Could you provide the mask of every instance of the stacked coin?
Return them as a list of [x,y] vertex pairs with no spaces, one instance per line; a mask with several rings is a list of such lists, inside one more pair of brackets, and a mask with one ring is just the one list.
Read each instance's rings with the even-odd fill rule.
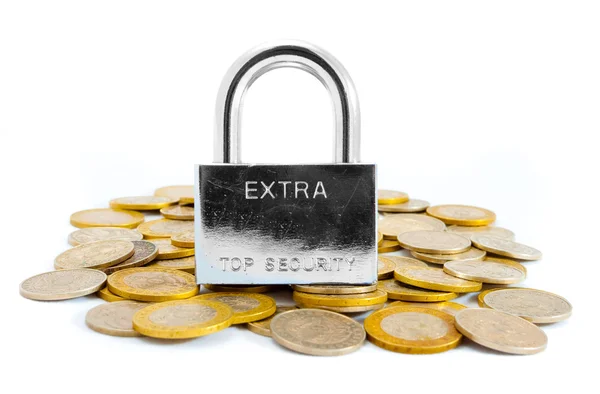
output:
[[[516,241],[513,231],[492,225],[497,216],[488,209],[464,205],[430,205],[427,201],[412,199],[404,192],[385,190],[378,191],[378,211],[384,214],[378,222],[377,244],[379,253],[377,264],[378,282],[364,285],[327,284],[296,284],[291,286],[295,306],[277,306],[274,299],[262,293],[290,290],[290,286],[205,284],[207,292],[200,294],[195,275],[193,186],[169,186],[156,190],[153,196],[122,197],[111,200],[108,208],[80,211],[71,215],[71,223],[79,229],[69,234],[68,241],[73,247],[56,257],[53,271],[33,276],[20,284],[21,296],[36,300],[65,300],[95,293],[108,303],[90,309],[85,322],[93,331],[116,336],[147,336],[165,339],[192,338],[215,333],[232,325],[243,324],[252,332],[269,337],[283,347],[297,352],[323,356],[347,354],[360,348],[366,338],[383,349],[405,353],[436,353],[456,348],[464,338],[496,351],[519,354],[534,354],[546,348],[548,338],[536,324],[549,324],[567,319],[572,313],[572,305],[563,297],[541,290],[517,287],[488,288],[477,295],[480,308],[470,308],[455,300],[466,293],[480,291],[483,285],[510,285],[524,281],[528,272],[522,262],[541,259],[542,254],[539,250]],[[145,222],[141,211],[160,211],[164,218]],[[345,315],[368,312],[364,325]]]

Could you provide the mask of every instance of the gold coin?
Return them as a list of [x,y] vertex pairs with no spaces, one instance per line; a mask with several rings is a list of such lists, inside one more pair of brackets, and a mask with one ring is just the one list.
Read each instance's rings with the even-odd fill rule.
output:
[[493,223],[496,219],[495,213],[486,209],[472,206],[462,205],[440,205],[428,207],[426,211],[428,215],[432,216],[441,220],[445,223],[464,226],[484,226]]
[[156,245],[158,248],[158,254],[155,260],[164,260],[177,259],[185,257],[194,256],[195,252],[195,248],[181,248],[176,246],[172,244],[170,239],[150,239],[149,241]]
[[445,224],[441,221],[435,218],[426,215],[412,214],[398,214],[383,217],[378,223],[378,229],[383,235],[385,240],[386,239],[397,241],[397,236],[403,233],[423,230],[436,231],[445,231]]
[[180,204],[184,206],[187,205],[193,205],[194,203],[194,197],[181,197],[179,201]]
[[512,284],[520,282],[524,280],[526,276],[526,269],[520,264],[509,260],[499,261],[462,261],[450,261],[444,264],[443,269],[445,273],[460,278],[490,284]]
[[383,280],[378,282],[378,289],[386,292],[388,296],[388,299],[419,302],[437,302],[450,300],[456,298],[458,294],[451,292],[441,292],[422,289],[403,284],[394,279],[390,279],[388,280]]
[[464,252],[470,249],[471,245],[471,240],[457,234],[439,231],[415,231],[398,235],[397,239],[401,246],[412,251],[435,254],[455,254]]
[[441,311],[432,309],[415,307],[397,306],[374,312],[365,319],[364,324],[369,340],[377,346],[387,350],[403,353],[414,354],[430,354],[443,352],[457,347],[463,337],[456,329],[454,325],[454,318],[450,315]]
[[227,305],[216,301],[194,298],[192,299],[171,301],[150,305],[137,312],[133,317],[133,328],[138,332],[146,336],[165,339],[176,339],[193,338],[215,333],[229,327],[233,322],[233,310]]
[[148,222],[146,222],[140,225],[137,230],[144,235],[145,238],[169,238],[176,234],[194,230],[194,221],[188,221],[164,219],[158,219]]
[[383,234],[379,232],[377,232],[377,245],[380,246],[381,246],[381,245],[383,241]]
[[98,297],[108,302],[124,301],[128,300],[124,298],[116,295],[110,292],[107,287],[103,287],[105,288],[100,289],[96,294]]
[[231,292],[217,292],[213,293],[207,293],[194,297],[194,299],[208,299],[220,302],[230,306],[234,312],[232,324],[241,324],[264,319],[274,314],[276,310],[276,304],[274,299],[266,295],[253,293]]
[[464,236],[469,238],[473,235],[481,234],[488,235],[510,240],[514,240],[515,234],[511,231],[507,229],[499,227],[491,226],[479,226],[475,227],[471,226],[464,226],[452,225],[447,228],[447,231],[457,233]]
[[205,284],[204,287],[209,290],[216,292],[230,292],[253,293],[263,293],[271,291],[276,290],[276,286],[268,285],[225,285]]
[[428,262],[436,264],[443,264],[448,261],[458,260],[471,261],[478,261],[483,260],[486,255],[486,252],[475,248],[471,248],[464,252],[459,253],[455,254],[436,254],[422,253],[414,251],[411,251],[411,254],[418,259]]
[[193,274],[195,273],[195,256],[189,256],[189,257],[169,259],[157,260],[148,266],[153,267],[171,269],[175,269],[179,270]]
[[277,306],[275,314],[265,319],[257,321],[247,323],[247,327],[250,331],[263,336],[271,337],[271,333],[270,326],[272,319],[277,315],[284,312],[297,309],[297,306]]
[[158,247],[154,244],[148,241],[140,241],[132,241],[134,248],[134,254],[128,259],[116,265],[106,268],[100,269],[108,275],[120,270],[128,268],[132,268],[146,265],[155,259],[158,255]]
[[399,213],[414,213],[421,212],[425,211],[430,204],[426,200],[410,199],[406,202],[397,204],[392,204],[378,205],[378,212]]
[[353,294],[373,292],[377,289],[377,284],[363,285],[337,285],[333,284],[331,285],[292,285],[292,288],[296,291],[307,293],[322,294]]
[[166,207],[161,209],[160,212],[165,218],[175,220],[194,220],[194,208],[187,206],[178,205]]
[[525,288],[506,288],[504,289],[494,289],[482,292],[479,297],[479,303],[482,306],[518,316],[533,323],[551,323],[566,320],[572,315],[572,305],[565,299],[555,294],[540,290]]
[[108,335],[126,337],[132,337],[141,335],[133,329],[132,319],[135,313],[141,309],[147,307],[148,304],[131,301],[119,301],[112,303],[98,305],[87,312],[85,320],[88,327],[95,331]]
[[131,197],[121,197],[110,201],[109,206],[114,209],[144,210],[157,210],[174,204],[178,202],[178,199],[170,197],[156,196],[135,196]]
[[378,278],[379,280],[383,279],[392,278],[394,270],[395,270],[396,266],[393,260],[387,258],[382,256],[378,256]]
[[404,306],[402,307],[413,307],[426,308],[438,310],[446,313],[453,316],[459,311],[468,308],[461,304],[453,302],[432,302],[428,303],[422,302],[411,302],[399,301],[395,301],[388,305],[388,307]]
[[182,233],[174,234],[171,238],[171,244],[178,247],[185,248],[194,248],[195,242],[194,231],[188,231]]
[[409,201],[409,197],[406,193],[398,191],[380,189],[377,193],[378,200],[378,204],[382,205],[391,204],[400,204]]
[[144,215],[138,212],[127,210],[104,208],[99,209],[91,209],[77,212],[71,215],[70,220],[71,225],[79,228],[96,227],[117,227],[134,229],[144,221]]
[[384,303],[387,299],[386,291],[376,290],[368,293],[350,294],[339,294],[331,295],[306,293],[294,291],[293,296],[294,301],[299,304],[310,305],[315,305],[335,307],[358,306],[364,306]]
[[77,246],[62,253],[55,258],[54,267],[57,269],[64,269],[83,268],[100,269],[109,267],[120,263],[126,260],[134,254],[134,245],[131,241],[113,240],[98,241]]
[[296,352],[319,356],[337,356],[352,352],[361,347],[365,339],[365,331],[361,324],[350,318],[334,312],[317,309],[298,309],[285,312],[275,316],[271,322],[271,328],[272,338],[280,345]]
[[395,279],[406,284],[426,289],[433,290],[455,292],[462,293],[478,291],[482,288],[482,283],[458,278],[447,274],[440,269],[436,268],[412,267],[402,267],[395,270],[394,275]]
[[185,299],[193,296],[198,293],[198,286],[193,275],[177,270],[158,268],[142,267],[118,271],[110,275],[108,279],[108,290],[114,294],[125,298],[140,301],[144,301],[159,302],[180,299]]
[[135,241],[140,240],[144,237],[139,232],[130,229],[113,227],[91,227],[77,230],[71,233],[68,238],[69,245],[76,246],[88,243],[104,240],[118,240]]
[[400,244],[396,241],[388,240],[384,239],[381,244],[378,248],[378,253],[387,253],[397,251],[401,249],[401,248]]
[[183,197],[186,198],[193,198],[194,193],[194,189],[193,185],[179,185],[175,186],[169,186],[160,188],[154,191],[154,196],[161,196],[170,197],[179,200]]
[[53,271],[39,274],[27,279],[20,284],[20,293],[23,297],[34,300],[49,301],[72,299],[94,293],[103,287],[106,282],[106,274],[100,271],[89,269],[80,268],[67,270]]
[[491,309],[477,308],[468,308],[458,312],[455,316],[455,326],[463,335],[482,346],[502,352],[514,354],[534,354],[543,351],[547,345],[547,336],[540,328],[529,322],[519,317]]
[[[384,259],[391,260],[394,264],[394,269],[398,267],[411,266],[416,266],[427,267],[429,266],[425,263],[416,259],[408,257],[403,256],[399,256],[389,255],[384,257],[386,258]],[[389,277],[390,278],[394,277],[393,276],[393,271]]]
[[474,246],[485,251],[507,257],[524,260],[538,260],[542,258],[542,253],[538,250],[532,247],[512,241],[495,237],[484,235],[473,235],[471,238]]
[[368,311],[382,309],[385,305],[385,303],[381,303],[379,304],[368,305],[362,306],[342,306],[338,307],[330,306],[317,305],[303,304],[298,304],[299,308],[307,309],[307,308],[328,310],[329,311],[346,314],[349,313],[360,313]]

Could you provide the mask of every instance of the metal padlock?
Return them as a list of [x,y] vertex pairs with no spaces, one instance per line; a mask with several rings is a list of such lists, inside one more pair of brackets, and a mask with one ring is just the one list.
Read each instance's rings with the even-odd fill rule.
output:
[[[360,284],[375,283],[377,277],[375,164],[359,164],[360,124],[359,106],[353,82],[341,64],[328,53],[307,43],[287,41],[262,45],[241,56],[230,68],[221,85],[217,100],[216,113],[214,164],[196,166],[195,197],[196,276],[199,284],[310,284],[323,283]],[[240,113],[245,92],[258,77],[270,70],[282,67],[295,67],[307,71],[319,79],[329,91],[334,104],[335,120],[335,163],[310,165],[245,164],[240,162]]]

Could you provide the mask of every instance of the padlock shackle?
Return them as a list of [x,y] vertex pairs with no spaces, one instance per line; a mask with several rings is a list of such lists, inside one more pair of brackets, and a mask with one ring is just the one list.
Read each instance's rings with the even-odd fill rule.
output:
[[319,79],[329,91],[334,106],[335,124],[334,161],[344,163],[356,163],[360,161],[360,109],[355,87],[345,68],[331,55],[325,51],[308,43],[297,41],[280,41],[280,42],[264,44],[253,49],[242,56],[230,67],[221,84],[217,98],[214,141],[214,163],[240,163],[240,134],[241,114],[245,93],[256,79],[272,69],[287,67],[303,69]]

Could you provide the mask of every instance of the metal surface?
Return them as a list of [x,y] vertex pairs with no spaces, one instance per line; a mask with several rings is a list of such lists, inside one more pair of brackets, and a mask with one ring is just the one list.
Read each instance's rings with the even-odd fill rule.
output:
[[297,68],[308,72],[320,80],[330,93],[332,98],[335,116],[335,162],[356,163],[360,161],[360,113],[358,100],[353,82],[344,67],[331,55],[325,51],[308,43],[297,41],[280,41],[273,43],[267,43],[256,47],[240,57],[229,69],[222,81],[217,98],[215,131],[214,138],[214,161],[221,163],[240,163],[240,133],[241,113],[245,94],[254,81],[270,70],[285,67]]

